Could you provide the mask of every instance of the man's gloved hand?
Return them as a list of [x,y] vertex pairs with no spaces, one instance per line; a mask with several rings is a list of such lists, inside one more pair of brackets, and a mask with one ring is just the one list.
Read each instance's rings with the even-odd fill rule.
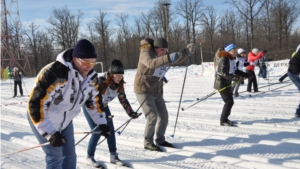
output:
[[261,52],[266,53],[267,53],[267,50],[264,50]]
[[139,116],[139,114],[133,111],[131,111],[128,115],[133,119],[137,119]]
[[100,126],[99,124],[99,128],[101,131],[101,135],[105,136],[105,138],[106,138],[111,135],[111,132],[109,127],[105,124],[101,124]]
[[195,45],[193,43],[189,43],[191,44],[188,44],[186,48],[184,50],[186,54],[193,54],[195,50]]
[[49,139],[47,139],[53,147],[59,147],[63,145],[61,144],[63,144],[67,141],[63,135],[62,137],[62,134],[57,131],[58,132],[56,132],[52,135],[51,135]]
[[182,56],[183,55],[179,52],[173,52],[175,53],[171,53],[169,56],[168,54],[169,60],[171,63],[175,63],[179,61]]

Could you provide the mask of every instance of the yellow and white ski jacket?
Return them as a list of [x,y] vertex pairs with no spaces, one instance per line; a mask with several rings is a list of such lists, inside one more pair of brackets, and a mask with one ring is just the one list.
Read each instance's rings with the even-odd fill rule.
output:
[[72,53],[73,49],[70,49],[63,52],[58,55],[56,61],[47,65],[39,72],[28,102],[28,112],[33,123],[40,134],[45,135],[52,133],[54,131],[60,131],[67,127],[74,117],[80,113],[82,106],[86,106],[86,109],[96,124],[107,124],[105,112],[101,111],[103,110],[102,97],[100,92],[98,91],[97,74],[94,70],[90,71],[86,78],[83,78],[76,69],[74,69],[72,62]]

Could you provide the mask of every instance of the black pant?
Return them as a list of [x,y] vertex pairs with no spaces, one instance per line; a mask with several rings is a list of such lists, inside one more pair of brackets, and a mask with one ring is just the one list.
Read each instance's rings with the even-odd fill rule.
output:
[[288,73],[284,74],[279,80],[279,81],[283,81],[288,75]]
[[22,82],[23,81],[14,81],[14,96],[18,95],[17,94],[17,84],[19,86],[19,90],[21,95],[23,96]]
[[249,78],[248,80],[247,91],[250,92],[251,92],[252,84],[253,82],[253,85],[254,91],[258,91],[257,78],[256,80],[255,72],[250,70],[246,70],[247,73],[251,74],[253,78]]
[[229,116],[231,112],[232,107],[234,103],[233,96],[230,90],[228,90],[220,92],[220,94],[222,98],[225,103],[223,107],[222,114],[221,113],[220,123],[228,122],[227,121]]

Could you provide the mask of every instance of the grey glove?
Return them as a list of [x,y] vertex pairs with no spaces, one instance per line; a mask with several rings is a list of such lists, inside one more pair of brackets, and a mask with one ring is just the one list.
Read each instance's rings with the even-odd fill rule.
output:
[[178,52],[173,52],[175,53],[171,53],[171,54],[167,56],[170,58],[168,58],[171,63],[176,63],[177,62],[181,59],[182,55],[182,53]]
[[186,48],[184,50],[186,54],[193,54],[195,50],[195,45],[193,43],[189,43],[191,44],[188,44]]

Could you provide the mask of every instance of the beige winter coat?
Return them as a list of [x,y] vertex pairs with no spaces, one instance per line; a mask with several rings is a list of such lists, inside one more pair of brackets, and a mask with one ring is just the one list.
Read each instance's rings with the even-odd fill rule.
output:
[[[151,45],[149,44],[145,44],[140,47],[140,53],[138,65],[134,83],[134,92],[138,94],[149,94],[150,92],[151,91],[151,94],[162,94],[163,84],[163,80],[160,80],[160,82],[158,82],[159,78],[163,76],[165,76],[163,74],[159,77],[157,76],[153,76],[156,68],[166,69],[171,62],[169,61],[169,57],[170,56],[166,55],[159,57],[157,57],[153,49],[151,49]],[[182,53],[182,57],[177,63],[184,61],[188,56],[184,51],[180,52]],[[153,88],[152,92],[151,90],[151,89]]]

